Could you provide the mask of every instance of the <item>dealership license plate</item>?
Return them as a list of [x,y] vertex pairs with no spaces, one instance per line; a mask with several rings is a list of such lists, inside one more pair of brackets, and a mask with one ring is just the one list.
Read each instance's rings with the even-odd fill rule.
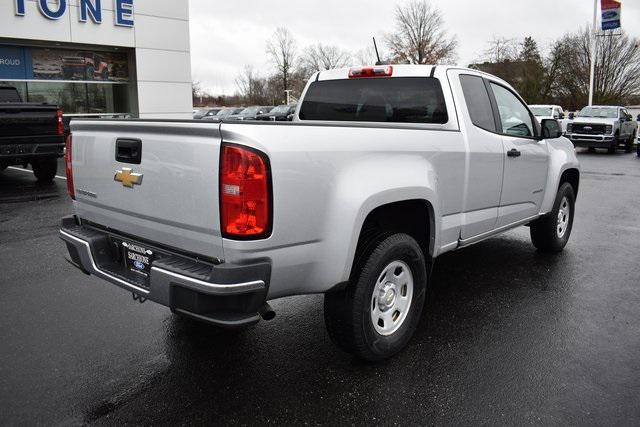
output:
[[154,252],[136,243],[126,242],[121,242],[124,249],[125,258],[127,269],[131,272],[135,274],[148,279],[150,274],[151,266],[153,262]]

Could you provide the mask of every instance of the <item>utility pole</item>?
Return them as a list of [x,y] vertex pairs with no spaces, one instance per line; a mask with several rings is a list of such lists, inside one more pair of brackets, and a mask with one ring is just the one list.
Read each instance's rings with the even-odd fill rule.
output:
[[593,31],[591,45],[591,56],[589,96],[589,106],[593,105],[594,92],[595,80],[595,66],[597,57],[596,53],[597,45],[597,24],[598,4],[598,0],[594,0],[593,23]]
[[285,90],[286,96],[286,102],[288,106],[290,103],[290,98],[291,90]]

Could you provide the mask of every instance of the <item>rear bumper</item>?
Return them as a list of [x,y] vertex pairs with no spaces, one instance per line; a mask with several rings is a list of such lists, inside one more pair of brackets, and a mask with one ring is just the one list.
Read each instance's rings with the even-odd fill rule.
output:
[[5,163],[12,163],[17,164],[24,163],[29,160],[34,158],[51,157],[63,157],[65,144],[63,137],[59,136],[52,137],[36,137],[30,138],[26,137],[8,138],[0,138],[0,162]]
[[145,285],[131,279],[110,255],[113,247],[112,238],[117,235],[78,224],[76,217],[68,217],[63,220],[60,237],[66,243],[69,254],[68,261],[86,274],[93,275],[133,293],[139,297],[150,300],[170,308],[175,312],[219,326],[234,327],[255,323],[260,319],[259,313],[266,301],[271,270],[270,263],[261,263],[241,266],[226,264],[214,265],[181,255],[173,254],[167,250],[154,248],[161,256],[153,262],[149,280]]

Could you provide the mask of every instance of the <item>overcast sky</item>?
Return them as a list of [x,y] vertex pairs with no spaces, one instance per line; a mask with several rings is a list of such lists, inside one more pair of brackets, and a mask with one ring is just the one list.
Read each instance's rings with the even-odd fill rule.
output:
[[[370,45],[372,35],[382,42],[384,34],[393,28],[393,8],[403,0],[245,0],[190,0],[191,53],[193,78],[214,94],[232,94],[235,90],[234,78],[247,63],[266,74],[271,71],[265,48],[266,41],[278,26],[286,26],[296,38],[299,48],[319,42],[338,46],[350,51],[357,51]],[[431,0],[442,12],[449,33],[458,39],[458,64],[468,65],[486,49],[487,41],[495,37],[522,38],[527,35],[533,36],[543,50],[564,33],[576,30],[592,21],[594,0]],[[623,0],[623,28],[632,35],[640,38],[640,0]]]

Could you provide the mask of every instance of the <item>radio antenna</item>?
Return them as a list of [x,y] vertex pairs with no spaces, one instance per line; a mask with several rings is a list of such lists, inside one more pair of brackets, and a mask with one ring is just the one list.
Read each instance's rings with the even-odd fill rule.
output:
[[377,61],[375,65],[382,65],[382,63],[380,59],[380,55],[379,54],[375,37],[373,37],[373,42],[376,55],[377,59]]

